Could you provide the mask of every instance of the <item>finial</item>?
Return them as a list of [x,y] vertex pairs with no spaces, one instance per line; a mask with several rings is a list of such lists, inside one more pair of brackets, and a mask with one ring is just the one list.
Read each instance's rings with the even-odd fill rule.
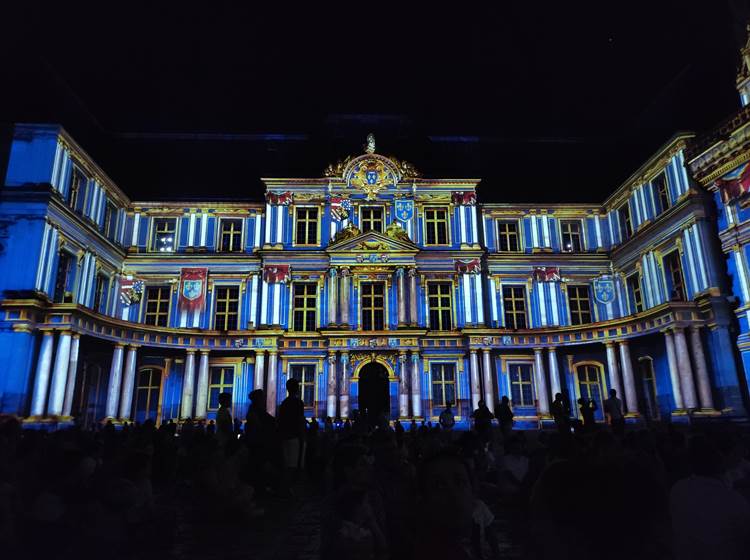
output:
[[370,154],[374,153],[376,148],[375,143],[375,138],[373,133],[369,133],[367,136],[366,141],[367,143],[365,149],[366,153]]

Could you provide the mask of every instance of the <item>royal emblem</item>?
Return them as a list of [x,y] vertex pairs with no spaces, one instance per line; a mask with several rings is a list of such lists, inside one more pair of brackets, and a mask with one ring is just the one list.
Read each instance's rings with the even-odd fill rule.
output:
[[399,221],[406,222],[412,219],[414,212],[414,201],[411,199],[396,199],[395,202],[395,213],[396,217]]
[[480,259],[476,258],[469,260],[455,260],[454,264],[455,270],[458,274],[479,274],[481,271],[481,264]]
[[541,282],[548,282],[561,281],[561,277],[559,267],[543,267],[535,267],[533,270],[532,277],[534,281]]
[[288,283],[291,279],[290,265],[266,265],[263,270],[263,277],[266,283],[270,284],[283,283]]
[[351,208],[351,201],[347,198],[340,196],[331,196],[329,200],[331,212],[331,217],[336,221],[341,221],[346,219],[350,216]]
[[181,310],[192,311],[202,309],[204,305],[208,272],[208,268],[182,268],[180,278],[179,306]]
[[120,299],[124,306],[128,306],[135,303],[139,303],[142,296],[144,284],[141,280],[135,280],[132,276],[122,277],[120,284]]
[[600,277],[593,280],[594,293],[595,299],[600,303],[605,304],[609,304],[613,302],[616,294],[614,280],[610,277]]

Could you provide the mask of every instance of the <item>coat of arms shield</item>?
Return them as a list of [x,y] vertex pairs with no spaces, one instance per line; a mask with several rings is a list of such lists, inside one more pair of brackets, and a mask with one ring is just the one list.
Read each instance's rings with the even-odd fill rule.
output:
[[602,304],[609,304],[613,302],[615,298],[615,289],[614,280],[608,277],[594,278],[593,284],[595,300]]
[[412,219],[414,212],[414,201],[410,199],[399,199],[395,201],[395,214],[397,219],[403,222],[406,222]]
[[203,292],[202,288],[203,280],[187,280],[187,279],[183,281],[183,297],[188,300],[192,301],[197,299],[201,297]]

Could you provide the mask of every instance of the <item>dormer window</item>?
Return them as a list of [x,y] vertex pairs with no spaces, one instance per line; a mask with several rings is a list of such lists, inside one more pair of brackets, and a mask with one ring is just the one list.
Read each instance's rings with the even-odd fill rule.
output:
[[67,202],[71,209],[77,211],[78,202],[81,191],[85,183],[85,176],[81,170],[74,165],[72,168],[70,187],[67,194]]
[[158,252],[174,252],[176,245],[176,218],[156,218],[154,224],[151,251]]
[[562,242],[562,250],[565,252],[580,252],[582,249],[581,222],[577,220],[565,220],[560,222]]
[[384,222],[384,209],[381,207],[362,207],[360,211],[360,215],[361,231],[364,233],[370,231],[375,231],[381,233],[383,232]]

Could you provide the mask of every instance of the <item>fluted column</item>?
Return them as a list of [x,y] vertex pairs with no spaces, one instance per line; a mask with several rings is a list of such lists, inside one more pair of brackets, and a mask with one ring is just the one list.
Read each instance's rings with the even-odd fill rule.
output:
[[349,373],[348,369],[349,357],[348,353],[342,351],[341,356],[341,364],[342,368],[341,375],[341,381],[339,403],[340,418],[344,419],[349,418]]
[[549,347],[548,350],[549,371],[551,392],[553,398],[557,393],[561,393],[561,387],[559,371],[559,366],[556,353],[556,347]]
[[406,351],[400,351],[399,356],[399,417],[404,418],[408,417],[409,409],[409,401],[408,384],[407,384],[409,376],[407,364],[407,358]]
[[684,408],[684,404],[682,396],[682,392],[680,384],[679,371],[673,335],[670,331],[665,331],[664,333],[669,372],[673,396],[675,401],[675,406],[678,411]]
[[629,349],[629,345],[627,339],[618,341],[622,371],[624,395],[624,400],[628,414],[635,415],[639,413],[638,409],[637,396],[635,385],[635,381],[631,357]]
[[713,410],[714,408],[712,393],[706,361],[701,338],[700,327],[697,325],[692,325],[690,329],[691,339],[692,354],[698,388],[700,403],[702,409]]
[[410,319],[409,321],[411,326],[417,326],[418,324],[417,280],[418,273],[416,268],[410,268],[408,273],[410,284],[410,295],[409,299],[410,313]]
[[495,396],[494,393],[494,386],[492,378],[492,373],[490,349],[486,348],[482,350],[483,356],[483,368],[484,399],[489,410],[494,413]]
[[59,335],[50,390],[47,412],[49,416],[61,416],[63,407],[66,383],[69,365],[69,360],[71,341],[71,332],[61,332]]
[[278,352],[272,349],[269,353],[267,389],[266,388],[267,402],[267,412],[270,414],[275,415],[277,402],[277,386]]
[[333,419],[336,415],[337,385],[337,374],[336,367],[337,359],[334,351],[328,354],[328,373],[327,396],[327,407],[326,412],[327,416]]
[[342,283],[341,291],[342,289],[341,300],[341,322],[345,327],[349,327],[350,289],[350,272],[348,268],[344,268],[341,272],[342,276],[341,284]]
[[195,350],[187,350],[185,364],[181,406],[181,418],[187,418],[192,417],[193,413],[194,384],[195,382]]
[[125,362],[125,366],[120,401],[120,407],[119,418],[125,420],[129,420],[131,414],[133,397],[135,389],[137,354],[137,346],[129,346]]
[[336,268],[329,268],[329,298],[328,321],[330,326],[335,326],[337,323],[338,295],[338,278]]
[[420,377],[420,358],[419,353],[413,351],[411,355],[412,376],[411,377],[412,417],[422,417],[422,399]]
[[693,409],[697,408],[697,403],[695,387],[693,379],[692,368],[688,351],[686,339],[683,328],[674,328],[674,340],[681,386],[685,409]]
[[536,387],[538,406],[538,413],[542,416],[549,416],[549,402],[548,389],[544,364],[543,353],[543,348],[534,348],[535,358],[535,369]]
[[406,312],[405,274],[404,268],[398,268],[396,272],[398,287],[398,327],[404,327],[407,325]]
[[108,385],[107,398],[105,408],[105,417],[109,419],[113,419],[117,416],[118,410],[118,405],[121,389],[123,358],[124,344],[117,343],[113,351]]
[[65,417],[70,417],[71,415],[75,391],[78,361],[78,356],[80,341],[80,335],[74,333],[71,343],[67,381],[62,415]]
[[257,350],[255,354],[254,383],[253,390],[260,389],[264,389],[264,375],[265,355],[265,351],[261,350]]
[[44,415],[49,385],[52,362],[52,357],[54,342],[53,331],[44,331],[40,348],[34,382],[34,387],[32,397],[32,403],[30,412],[31,416],[39,417]]
[[605,342],[605,344],[610,383],[612,389],[616,390],[617,394],[620,399],[625,399],[620,381],[620,376],[617,353],[614,342]]
[[195,418],[206,418],[207,414],[209,375],[209,350],[201,350],[198,372],[198,380],[195,399],[196,403],[196,409]]

